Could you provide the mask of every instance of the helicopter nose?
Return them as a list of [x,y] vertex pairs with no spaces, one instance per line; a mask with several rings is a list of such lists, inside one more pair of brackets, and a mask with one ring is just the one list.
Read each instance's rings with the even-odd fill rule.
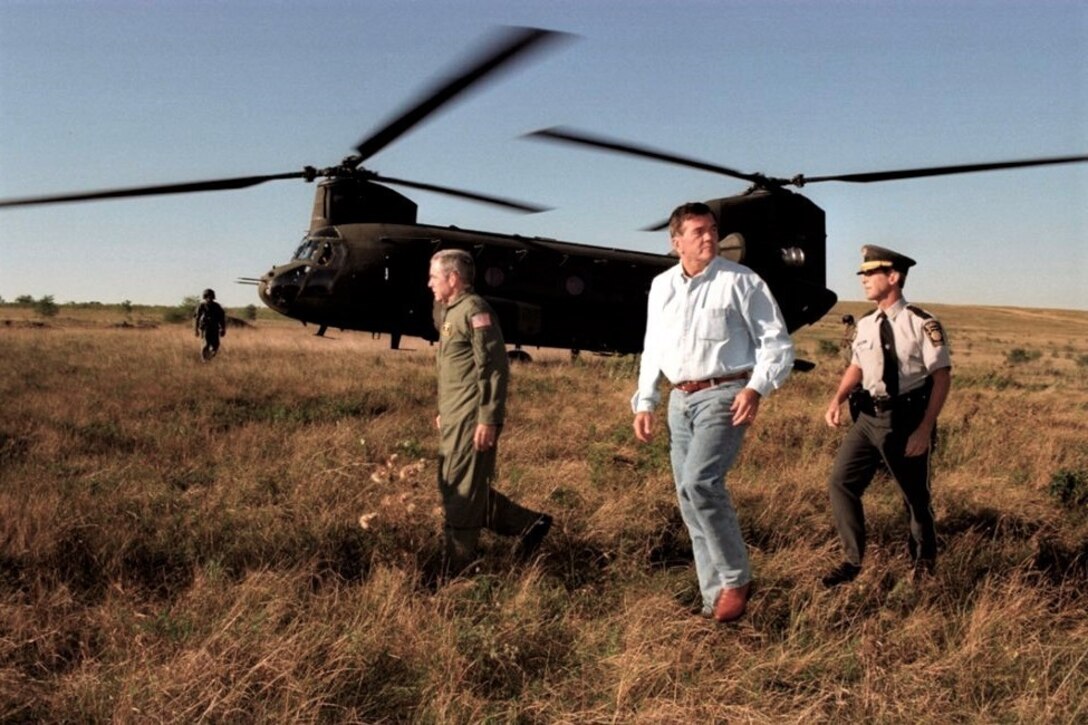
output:
[[281,308],[288,307],[296,301],[304,284],[306,273],[306,267],[294,267],[279,272],[271,271],[263,289],[266,296],[273,306]]

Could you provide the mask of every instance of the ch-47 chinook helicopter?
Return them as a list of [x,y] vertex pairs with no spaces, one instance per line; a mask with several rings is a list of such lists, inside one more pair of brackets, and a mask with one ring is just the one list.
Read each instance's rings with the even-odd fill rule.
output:
[[[542,29],[510,29],[447,82],[431,90],[357,145],[356,154],[329,168],[306,167],[301,171],[0,201],[0,207],[248,188],[271,180],[318,179],[310,227],[291,260],[254,280],[263,303],[288,317],[317,325],[319,335],[329,327],[387,333],[396,349],[403,334],[435,340],[432,297],[426,286],[426,271],[432,253],[444,248],[463,248],[474,254],[477,270],[476,289],[490,301],[499,316],[506,340],[513,345],[624,353],[640,351],[644,329],[646,297],[652,277],[676,263],[676,257],[537,238],[418,224],[416,203],[386,186],[393,185],[441,193],[520,211],[542,211],[540,207],[508,199],[379,175],[361,164],[472,86],[563,35]],[[531,135],[554,141],[579,144],[683,165],[748,181],[752,186],[746,193],[707,201],[718,214],[724,254],[755,269],[770,285],[791,332],[820,318],[836,303],[836,295],[825,286],[825,213],[808,199],[783,187],[830,180],[865,182],[1084,161],[1088,155],[785,180],[745,173],[654,150],[560,129],[548,129]]]

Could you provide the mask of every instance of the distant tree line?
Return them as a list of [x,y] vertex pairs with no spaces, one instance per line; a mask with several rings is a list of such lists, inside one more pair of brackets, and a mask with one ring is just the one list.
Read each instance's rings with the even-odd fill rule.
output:
[[[30,295],[19,295],[14,301],[16,305],[23,307],[33,307],[38,314],[43,317],[52,317],[57,315],[59,311],[59,307],[55,301],[53,295],[46,295],[36,300]],[[0,304],[5,304],[3,298],[0,298]]]
[[[61,306],[56,303],[53,295],[45,295],[37,299],[30,295],[18,295],[14,300],[14,304],[23,307],[33,307],[36,313],[43,317],[55,317],[59,312]],[[163,316],[164,321],[170,323],[177,323],[191,321],[196,308],[200,302],[200,298],[196,296],[186,296],[178,305],[167,309]],[[256,305],[250,304],[243,308],[243,318],[249,321],[257,320],[258,310]],[[121,310],[126,316],[131,316],[135,305],[127,299],[118,304]],[[90,302],[82,303],[70,302],[65,305],[80,308],[100,307],[104,304],[100,302]],[[7,304],[6,300],[0,295],[0,305]]]
[[[201,302],[201,298],[194,295],[184,297],[180,304],[167,310],[164,314],[164,321],[170,323],[177,323],[189,321],[193,319],[195,311]],[[258,315],[258,309],[255,305],[251,304],[243,308],[243,316],[245,320],[252,321],[256,320]]]

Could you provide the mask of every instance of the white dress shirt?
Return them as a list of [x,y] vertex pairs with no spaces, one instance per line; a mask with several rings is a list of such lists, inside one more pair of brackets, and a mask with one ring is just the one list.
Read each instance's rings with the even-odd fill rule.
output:
[[632,401],[633,412],[652,411],[659,401],[658,382],[662,374],[672,383],[704,380],[745,371],[752,372],[746,386],[765,396],[782,385],[792,368],[794,351],[783,317],[765,282],[752,269],[716,256],[704,271],[693,277],[687,277],[680,263],[654,278],[649,294],[647,324],[637,389]]
[[[949,349],[943,329],[938,321],[927,312],[911,305],[904,298],[900,299],[885,311],[893,332],[898,369],[899,393],[903,395],[922,387],[929,376],[939,369],[951,366]],[[862,386],[875,397],[882,397],[888,394],[883,382],[884,363],[879,330],[878,310],[874,310],[858,320],[852,347],[852,363],[862,369]]]

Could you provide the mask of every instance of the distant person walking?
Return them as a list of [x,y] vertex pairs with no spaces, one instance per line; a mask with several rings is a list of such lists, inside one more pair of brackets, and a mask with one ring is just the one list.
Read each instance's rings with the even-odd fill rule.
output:
[[853,342],[856,336],[856,320],[852,314],[845,314],[841,316],[841,321],[844,327],[839,347],[841,355],[848,366],[852,360],[852,348]]
[[432,256],[428,284],[438,304],[435,315],[439,333],[437,358],[438,408],[436,423],[440,433],[438,482],[445,518],[445,571],[453,577],[467,570],[477,558],[480,529],[487,528],[503,536],[518,536],[518,555],[527,559],[536,551],[552,525],[552,517],[520,506],[493,488],[498,439],[504,423],[509,374],[509,363],[498,319],[489,304],[472,290],[475,268],[471,254],[462,250],[442,250]]
[[668,406],[668,426],[671,437],[671,460],[680,510],[691,539],[704,614],[724,623],[743,616],[750,593],[751,574],[746,546],[724,478],[739,453],[746,430],[756,419],[761,399],[782,385],[791,370],[795,354],[783,317],[765,282],[751,269],[718,256],[718,225],[712,210],[702,202],[681,205],[670,215],[669,234],[680,263],[654,278],[649,292],[647,322],[637,390],[632,400],[635,437],[646,443],[654,437],[654,409],[659,401],[658,382],[663,374],[671,385]]
[[885,248],[871,245],[862,247],[863,260],[859,273],[866,296],[878,306],[857,321],[851,360],[826,411],[825,422],[832,427],[843,425],[842,404],[850,399],[851,415],[857,417],[838,451],[828,486],[834,520],[846,559],[821,580],[828,588],[852,581],[860,573],[866,540],[862,495],[870,483],[879,464],[884,463],[902,492],[910,520],[908,546],[916,580],[934,572],[937,546],[930,487],[930,465],[937,420],[949,392],[951,362],[945,334],[938,320],[922,309],[908,304],[902,293],[908,269],[916,263],[913,259]]
[[196,336],[203,338],[203,345],[201,355],[203,361],[208,362],[217,354],[220,344],[220,338],[226,335],[226,316],[224,310],[215,300],[215,292],[211,289],[204,289],[202,296],[202,300],[194,312],[194,332]]

